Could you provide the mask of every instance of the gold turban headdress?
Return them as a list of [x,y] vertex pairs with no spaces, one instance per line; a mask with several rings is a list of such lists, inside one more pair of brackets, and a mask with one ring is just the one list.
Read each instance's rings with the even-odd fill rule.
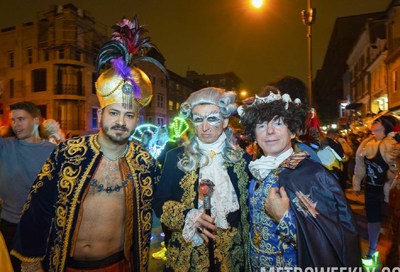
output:
[[150,61],[166,73],[165,68],[155,59],[144,55],[146,50],[152,48],[157,49],[155,45],[151,43],[149,37],[142,37],[143,33],[147,32],[139,23],[136,15],[131,22],[125,18],[113,27],[114,31],[112,35],[112,40],[106,43],[99,51],[96,65],[98,70],[107,64],[112,66],[100,74],[95,84],[97,96],[99,100],[101,108],[114,103],[122,103],[125,108],[130,109],[136,104],[141,108],[149,104],[153,93],[151,81],[143,71],[134,65],[141,61]]

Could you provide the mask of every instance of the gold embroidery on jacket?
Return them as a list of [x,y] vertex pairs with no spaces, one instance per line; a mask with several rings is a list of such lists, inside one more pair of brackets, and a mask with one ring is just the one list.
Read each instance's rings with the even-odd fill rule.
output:
[[[89,137],[88,144],[86,144],[85,137],[71,139],[67,142],[65,156],[61,167],[62,171],[60,174],[60,182],[64,185],[59,187],[59,192],[56,213],[57,225],[59,221],[65,220],[65,224],[59,226],[59,231],[57,231],[56,236],[59,241],[70,241],[71,232],[75,230],[72,228],[75,212],[81,200],[79,196],[85,182],[88,178],[90,171],[93,167],[96,160],[100,153],[100,147],[97,134]],[[56,243],[64,245],[59,250],[58,245],[54,250],[54,256],[50,261],[50,268],[53,267],[59,271],[63,271],[68,257],[68,242]],[[64,166],[68,163],[74,165],[78,165],[86,159],[86,155],[89,148],[91,148],[94,154],[87,168],[83,170],[80,166],[77,172],[70,170],[64,171]],[[71,201],[67,200],[72,191],[74,195]],[[68,207],[69,207],[69,210],[63,210]],[[84,171],[83,174],[80,172]]]
[[[177,272],[196,271],[208,271],[209,263],[207,246],[203,244],[197,247],[193,247],[191,243],[184,241],[181,231],[185,222],[185,218],[184,211],[190,209],[194,208],[194,201],[196,197],[196,191],[194,186],[198,178],[196,171],[192,171],[185,174],[179,183],[184,192],[181,198],[181,202],[175,201],[168,201],[163,204],[163,212],[160,221],[173,231],[171,237],[167,253],[167,261],[166,266]],[[243,159],[235,163],[224,163],[225,168],[232,167],[238,179],[238,185],[240,193],[241,219],[244,224],[242,228],[248,231],[241,238],[242,229],[233,228],[226,230],[218,229],[215,247],[215,257],[221,268],[219,271],[227,272],[230,271],[240,271],[245,266],[244,261],[243,244],[246,249],[247,247],[244,242],[243,237],[247,239],[249,227],[247,220],[247,189],[249,178],[246,172],[246,161]]]
[[185,219],[184,211],[190,209],[194,208],[194,200],[196,196],[196,192],[194,186],[195,183],[198,178],[198,174],[194,170],[186,173],[179,183],[184,192],[181,198],[181,202],[173,201],[166,201],[163,206],[163,212],[161,216],[160,221],[168,227],[173,230],[181,230],[183,227]]
[[[178,232],[173,232],[170,242],[173,246],[176,242],[182,246],[181,247],[171,246],[168,248],[167,255],[167,266],[177,272],[182,271],[202,271],[207,272],[209,267],[208,249],[207,245],[203,244],[197,247],[193,247],[190,243],[186,243]],[[224,272],[239,271],[244,267],[244,256],[242,248],[243,246],[242,240],[237,228],[231,228],[229,229],[218,229],[216,234],[214,255],[219,267],[218,271]]]

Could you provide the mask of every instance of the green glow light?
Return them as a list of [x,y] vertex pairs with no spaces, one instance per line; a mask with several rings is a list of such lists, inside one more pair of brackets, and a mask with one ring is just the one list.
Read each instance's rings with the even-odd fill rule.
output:
[[187,121],[183,118],[178,116],[175,116],[173,120],[168,127],[169,129],[170,141],[175,142],[189,129],[189,125]]

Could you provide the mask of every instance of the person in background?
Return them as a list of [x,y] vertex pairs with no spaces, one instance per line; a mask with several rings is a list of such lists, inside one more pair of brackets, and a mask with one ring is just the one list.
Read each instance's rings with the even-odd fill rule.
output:
[[[40,171],[43,164],[55,147],[55,145],[43,140],[39,134],[39,130],[41,114],[39,109],[31,102],[20,102],[10,105],[11,127],[14,137],[0,138],[0,197],[4,202],[2,208],[0,230],[4,237],[8,250],[11,250],[14,237],[23,211],[23,207],[36,176]],[[15,272],[20,270],[20,262],[14,257],[11,258]]]
[[[236,111],[236,94],[214,87],[209,87],[197,91],[191,94],[181,106],[181,113],[185,118],[190,119],[196,133],[190,140],[189,144],[173,149],[167,153],[160,182],[154,198],[153,209],[160,220],[171,232],[171,238],[166,242],[167,252],[166,271],[207,271],[211,265],[215,263],[215,271],[245,271],[246,267],[245,261],[247,255],[243,246],[248,236],[247,211],[247,163],[250,159],[241,148],[234,144],[235,139],[231,130],[228,126],[229,119]],[[207,180],[213,182],[215,186],[209,203],[205,201],[207,193],[201,189],[206,186],[203,182]],[[210,260],[210,251],[207,245],[212,241],[215,259]],[[211,204],[211,216],[204,211],[207,204]]]
[[140,142],[144,149],[147,149],[145,150],[149,151],[149,143],[150,143],[153,136],[153,132],[149,130],[145,131],[144,131],[141,137],[141,142]]
[[293,101],[288,94],[281,95],[276,88],[267,97],[256,97],[252,104],[238,110],[245,131],[258,145],[262,151],[262,157],[249,163],[249,168],[254,177],[251,181],[249,188],[250,239],[249,239],[251,271],[268,271],[272,268],[292,268],[297,266],[302,268],[313,267],[360,267],[360,244],[357,230],[351,209],[347,202],[343,192],[336,180],[327,169],[320,164],[308,159],[308,153],[302,151],[296,152],[292,145],[292,140],[305,124],[309,109],[297,99]]
[[321,139],[321,150],[318,151],[317,154],[321,160],[323,165],[330,170],[332,174],[336,177],[340,184],[344,191],[346,187],[346,179],[344,175],[343,168],[343,161],[345,154],[342,146],[337,140],[337,133],[338,133],[336,129],[329,129],[326,133],[325,137]]
[[47,119],[43,122],[43,126],[44,136],[49,142],[56,144],[58,144],[66,139],[65,133],[62,130],[59,123],[56,120],[52,119]]
[[354,174],[352,180],[353,189],[356,195],[361,194],[361,183],[365,178],[365,207],[368,224],[368,231],[369,247],[363,259],[364,265],[370,265],[378,261],[379,253],[377,248],[379,236],[381,228],[381,223],[383,219],[382,209],[384,206],[384,185],[387,180],[387,175],[392,158],[391,156],[392,148],[396,142],[391,136],[393,129],[398,123],[397,119],[393,116],[389,115],[382,115],[372,121],[371,128],[372,135],[363,141],[361,143],[357,149]]
[[98,70],[110,62],[111,67],[102,72],[96,82],[96,92],[101,108],[97,111],[100,129],[97,134],[71,138],[59,144],[57,148],[43,166],[35,181],[24,207],[24,213],[19,224],[12,254],[22,260],[22,271],[65,271],[69,272],[84,271],[147,271],[149,255],[152,219],[151,204],[160,173],[157,163],[138,142],[129,140],[138,122],[140,110],[151,102],[152,94],[152,83],[146,74],[137,67],[131,66],[135,53],[153,47],[148,38],[140,34],[146,33],[135,16],[132,21],[125,19],[114,26],[113,39],[102,47],[98,55],[97,64]]
[[354,153],[355,153],[353,149],[348,142],[349,137],[348,139],[347,135],[345,136],[338,135],[337,140],[341,145],[343,149],[344,153],[344,156],[342,160],[343,166],[343,175],[344,187],[342,188],[346,189],[350,183],[352,175],[350,177],[349,167],[353,167],[354,170],[354,164],[351,164],[351,162],[354,158]]

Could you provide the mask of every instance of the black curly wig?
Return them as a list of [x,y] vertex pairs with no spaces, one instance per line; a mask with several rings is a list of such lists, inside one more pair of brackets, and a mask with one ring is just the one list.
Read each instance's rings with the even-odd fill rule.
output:
[[293,102],[288,102],[288,107],[286,110],[286,102],[280,100],[276,100],[268,103],[256,103],[250,106],[245,107],[244,112],[242,116],[240,121],[244,128],[245,133],[248,134],[251,140],[255,140],[255,131],[256,125],[265,122],[269,122],[276,118],[282,118],[284,123],[292,133],[296,135],[299,131],[303,131],[305,129],[308,112],[307,106],[301,103],[298,104]]

